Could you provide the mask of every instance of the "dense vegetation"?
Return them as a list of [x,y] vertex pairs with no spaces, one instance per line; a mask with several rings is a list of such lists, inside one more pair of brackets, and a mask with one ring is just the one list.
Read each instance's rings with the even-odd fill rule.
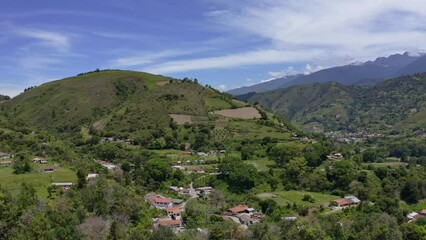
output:
[[9,100],[10,100],[10,97],[6,95],[1,95],[0,93],[0,101]]
[[375,132],[386,132],[425,129],[426,125],[426,74],[410,75],[386,81],[373,86],[345,86],[334,82],[303,85],[264,93],[243,95],[238,98],[254,103],[258,102],[297,126],[308,131],[335,131],[358,132],[362,131]]
[[[9,102],[3,102],[0,116],[0,152],[13,153],[13,166],[0,166],[0,238],[7,239],[424,239],[426,232],[425,220],[407,223],[408,212],[425,210],[426,186],[425,140],[420,138],[410,139],[402,137],[371,139],[352,145],[336,143],[319,134],[303,134],[280,118],[260,108],[261,118],[247,120],[217,116],[211,110],[239,108],[246,105],[208,87],[204,87],[188,79],[183,81],[138,73],[115,71],[95,71],[78,77],[46,84],[30,90]],[[153,219],[166,216],[165,211],[152,208],[144,199],[145,194],[153,192],[186,201],[182,217],[186,230],[177,233],[165,227],[153,228]],[[245,228],[232,221],[225,221],[221,216],[228,208],[244,203],[266,215],[261,222]],[[191,185],[195,187],[212,186],[214,190],[209,197],[192,198],[168,191],[170,186],[187,187]],[[329,207],[337,199],[347,195],[356,195],[362,202],[355,207],[333,210]],[[30,160],[39,156],[61,167],[53,173],[39,173],[40,166]],[[191,122],[178,124],[172,120],[168,113],[184,113],[193,115]],[[76,183],[67,191],[50,184],[56,181],[72,181]],[[109,171],[94,161],[101,159],[117,165],[117,170]],[[97,88],[72,91],[73,82]],[[110,97],[92,96],[90,91],[110,92]],[[63,110],[61,101],[73,98],[79,101],[69,101],[67,110]],[[96,179],[86,180],[87,173],[100,174]],[[337,159],[329,157],[340,151],[344,157]],[[400,165],[387,164],[390,157]],[[52,97],[60,101],[43,102]],[[296,220],[284,220],[295,215]],[[151,77],[160,79],[150,83]],[[45,110],[51,114],[40,116]],[[178,165],[185,169],[171,167]]]

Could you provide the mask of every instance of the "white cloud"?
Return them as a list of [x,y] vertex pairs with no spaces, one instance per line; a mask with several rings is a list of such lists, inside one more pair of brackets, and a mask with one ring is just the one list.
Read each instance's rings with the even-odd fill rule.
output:
[[[259,37],[270,41],[275,49],[291,51],[302,50],[324,50],[324,54],[318,58],[314,54],[303,54],[308,62],[314,59],[327,59],[329,55],[335,56],[341,61],[331,60],[332,66],[349,63],[344,61],[349,54],[353,60],[361,61],[400,52],[414,48],[419,49],[426,49],[426,30],[424,26],[426,19],[426,0],[380,0],[374,1],[368,0],[352,1],[330,0],[326,1],[320,0],[261,0],[246,2],[244,8],[236,9],[210,18],[221,23],[228,29],[247,34],[251,37]],[[327,65],[320,61],[314,64]]]
[[268,73],[271,77],[276,78],[281,78],[285,76],[292,75],[298,74],[297,73],[297,71],[293,68],[295,67],[291,66],[286,69],[279,71],[275,72],[273,71],[269,71]]
[[224,84],[222,84],[218,86],[218,89],[222,91],[225,91],[227,88],[228,87]]
[[125,57],[119,58],[112,61],[111,60],[111,65],[115,67],[124,67],[139,66],[153,63],[157,60],[167,58],[181,56],[193,53],[195,51],[193,50],[165,50],[167,51],[151,52],[143,52],[136,55],[138,56]]
[[229,68],[241,66],[276,63],[299,61],[307,59],[307,55],[311,57],[319,55],[322,51],[320,50],[316,50],[307,52],[302,50],[300,51],[290,51],[271,49],[263,50],[252,51],[223,56],[203,58],[193,59],[189,60],[171,61],[155,65],[142,70],[145,71],[160,74],[164,74],[194,70],[218,68]]
[[60,52],[65,52],[69,51],[70,47],[70,42],[68,37],[63,34],[59,33],[42,30],[34,29],[19,29],[18,31],[17,29],[17,34],[21,36],[35,39],[39,40],[41,44],[47,47],[51,47],[55,49]]
[[314,72],[319,71],[325,68],[319,65],[317,66],[311,66],[310,64],[306,64],[304,71],[304,73],[305,75],[310,74]]

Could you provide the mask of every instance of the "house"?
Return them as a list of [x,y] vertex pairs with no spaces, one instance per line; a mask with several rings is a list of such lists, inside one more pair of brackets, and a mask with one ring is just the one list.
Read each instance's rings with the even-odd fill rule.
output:
[[413,222],[417,220],[422,218],[426,218],[426,215],[423,215],[424,209],[420,214],[416,212],[412,212],[407,215],[408,222]]
[[286,221],[293,221],[297,220],[297,217],[293,216],[291,217],[284,217],[283,220]]
[[13,155],[9,153],[0,152],[0,159],[5,159],[14,157],[13,156]]
[[35,157],[32,161],[35,163],[41,164],[45,164],[49,162],[48,161],[44,159],[36,157],[36,159]]
[[39,168],[39,171],[42,172],[52,172],[56,170],[57,168],[58,170],[58,166],[56,165],[49,165],[51,166],[47,166]]
[[195,189],[196,194],[201,197],[205,197],[209,195],[210,195],[213,190],[213,188],[211,187],[200,187]]
[[164,209],[166,210],[167,214],[171,219],[176,220],[180,220],[181,216],[182,209],[181,209],[177,207],[172,207]]
[[12,161],[1,161],[0,164],[2,166],[7,167],[12,165]]
[[62,187],[62,189],[64,192],[69,190],[72,187],[73,183],[71,182],[54,182],[50,185],[55,186]]
[[160,227],[175,228],[175,229],[183,227],[182,226],[182,222],[179,220],[160,220],[159,219],[158,224]]
[[163,209],[172,207],[173,205],[173,201],[167,198],[165,198],[159,195],[151,194],[147,194],[145,197],[146,200],[148,200],[150,204],[159,209]]
[[228,211],[228,213],[234,214],[234,215],[246,212],[246,211],[248,208],[248,206],[246,205],[239,205],[232,208],[229,208]]
[[89,173],[86,178],[87,181],[93,179],[97,178],[98,176],[99,178],[99,174],[95,173]]
[[109,170],[112,171],[114,171],[117,167],[116,165],[102,160],[96,160],[95,162],[103,166]]
[[182,195],[188,195],[190,194],[190,190],[189,188],[185,188],[181,187],[180,187],[173,186],[169,187],[169,190],[173,192],[175,192]]
[[361,202],[357,197],[353,196],[346,196],[346,197],[339,199],[335,200],[335,201],[339,207],[343,207],[355,205]]
[[174,169],[179,170],[181,170],[182,171],[186,169],[182,166],[176,165],[171,167]]

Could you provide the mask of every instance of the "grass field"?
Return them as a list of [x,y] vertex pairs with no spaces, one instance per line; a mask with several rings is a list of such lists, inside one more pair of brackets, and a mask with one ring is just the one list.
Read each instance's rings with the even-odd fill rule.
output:
[[273,127],[259,125],[255,121],[245,120],[247,121],[241,120],[234,120],[228,122],[227,126],[232,132],[236,132],[239,136],[235,138],[244,139],[260,139],[264,137],[268,137],[275,138],[282,140],[288,140],[291,134],[282,132]]
[[267,158],[259,158],[261,159],[251,160],[246,161],[246,162],[251,164],[255,166],[256,167],[258,171],[268,171],[271,167],[275,166],[275,162],[274,161]]
[[228,109],[232,107],[231,104],[224,100],[219,98],[213,97],[208,97],[204,99],[207,107],[209,111],[215,110]]
[[13,192],[18,190],[21,184],[25,182],[33,185],[37,191],[38,196],[42,198],[47,198],[48,195],[47,188],[53,182],[75,182],[77,179],[75,172],[74,172],[69,169],[61,167],[54,172],[44,173],[33,172],[24,174],[13,174],[13,169],[10,167],[0,167],[0,185],[5,188]]
[[[291,190],[293,191],[276,191],[271,193],[277,197],[272,197],[279,205],[284,206],[288,204],[288,203],[292,204],[295,203],[298,205],[304,205],[308,207],[314,207],[322,205],[328,205],[329,202],[338,199],[342,197],[328,194],[312,192],[305,192],[297,191]],[[307,194],[312,195],[316,202],[312,203],[307,201],[302,201],[303,195],[304,195]],[[259,197],[264,199],[268,198],[272,198],[270,197],[263,197]]]

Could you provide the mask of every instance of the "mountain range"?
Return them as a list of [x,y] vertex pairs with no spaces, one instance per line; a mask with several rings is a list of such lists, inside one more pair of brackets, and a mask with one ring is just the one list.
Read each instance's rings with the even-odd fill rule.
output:
[[384,80],[410,74],[426,72],[426,55],[422,54],[419,54],[415,56],[411,55],[407,52],[400,54],[396,54],[386,57],[380,57],[374,60],[361,63],[357,63],[325,69],[306,75],[294,75],[276,79],[251,86],[239,88],[228,91],[231,95],[240,95],[252,92],[256,92],[256,93],[285,88],[292,86],[315,83],[332,82],[336,82],[345,85],[373,85]]
[[[355,85],[347,86],[337,82],[315,83],[301,85],[259,93],[249,93],[238,96],[239,99],[255,104],[260,104],[272,111],[303,130],[311,132],[325,132],[334,131],[357,132],[363,131],[374,132],[399,132],[426,129],[426,73],[400,77],[380,82],[375,85]],[[413,69],[418,65],[417,60],[404,69]]]

